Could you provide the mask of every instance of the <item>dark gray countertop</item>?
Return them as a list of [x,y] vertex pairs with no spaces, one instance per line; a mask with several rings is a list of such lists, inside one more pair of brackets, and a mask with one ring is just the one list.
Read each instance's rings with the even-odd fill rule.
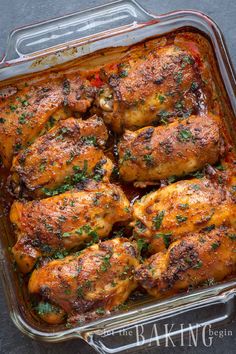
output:
[[[28,24],[30,24],[76,11],[78,11],[98,5],[107,3],[110,1],[98,0],[70,0],[66,1],[62,0],[0,0],[0,57],[2,56],[6,47],[7,35],[13,29]],[[206,13],[215,20],[223,31],[232,61],[236,68],[236,28],[235,24],[236,10],[236,0],[171,0],[138,0],[148,11],[159,14],[179,9],[196,9]],[[49,354],[74,353],[82,353],[91,354],[95,351],[79,340],[55,344],[47,344],[33,341],[20,333],[10,320],[7,307],[2,288],[0,288],[0,354],[23,354],[33,353],[38,354],[45,353]],[[143,352],[147,354],[160,353],[176,354],[180,353],[185,354],[216,353],[235,353],[236,339],[236,321],[227,325],[222,325],[220,329],[224,331],[225,334],[222,339],[214,335],[211,347],[205,347],[200,337],[198,347],[191,347],[187,346],[183,347],[176,345],[176,347],[148,349]]]

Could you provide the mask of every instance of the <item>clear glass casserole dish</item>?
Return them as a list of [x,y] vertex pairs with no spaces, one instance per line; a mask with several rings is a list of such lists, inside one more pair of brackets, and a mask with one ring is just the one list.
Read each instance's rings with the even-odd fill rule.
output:
[[[234,116],[236,112],[235,90],[236,86],[234,74],[221,33],[215,23],[204,14],[193,11],[181,11],[159,16],[155,16],[148,13],[137,3],[132,1],[118,1],[110,4],[42,23],[16,30],[10,35],[6,54],[0,65],[0,80],[5,83],[19,75],[25,75],[44,70],[59,64],[64,64],[101,49],[129,45],[187,27],[199,31],[208,38],[214,52],[219,72],[221,76],[219,86],[221,93],[222,106],[226,112],[225,117],[235,147],[236,143]],[[65,329],[61,326],[49,326],[39,322],[32,315],[27,306],[24,289],[21,285],[21,279],[13,269],[8,249],[14,241],[8,225],[8,218],[0,217],[1,249],[0,257],[2,278],[11,316],[17,327],[24,333],[33,338],[49,342],[56,342],[76,338],[82,338],[98,351],[102,353],[114,353],[126,350],[139,350],[148,346],[160,344],[169,336],[166,330],[166,325],[171,323],[175,325],[171,330],[172,339],[202,326],[212,324],[218,324],[231,319],[235,313],[235,306],[236,280],[232,279],[217,285],[181,294],[174,297],[159,301],[146,297],[133,301],[128,311],[121,311],[74,328]],[[4,205],[0,205],[0,213],[3,214]]]

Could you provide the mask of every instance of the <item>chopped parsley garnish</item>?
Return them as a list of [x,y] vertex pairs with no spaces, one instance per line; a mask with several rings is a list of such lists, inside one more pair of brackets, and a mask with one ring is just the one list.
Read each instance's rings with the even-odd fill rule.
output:
[[129,160],[134,161],[136,158],[132,156],[132,154],[130,150],[128,149],[126,149],[124,153],[122,160],[121,158],[121,163],[125,162],[123,161],[127,161]]
[[180,209],[188,209],[189,208],[189,204],[187,203],[179,203],[178,205]]
[[214,167],[220,171],[224,171],[225,169],[223,165],[221,164],[219,164]]
[[77,293],[78,297],[83,298],[84,294],[83,286],[79,286],[77,289]]
[[201,260],[200,260],[192,267],[196,269],[197,269],[201,268],[203,264]]
[[14,112],[17,108],[17,106],[12,104],[10,104],[9,107],[12,112]]
[[159,230],[161,226],[165,213],[165,211],[163,210],[159,212],[158,213],[153,219],[153,223],[156,230]]
[[46,168],[46,162],[45,161],[41,163],[39,167],[39,171],[42,172],[44,172]]
[[229,234],[228,237],[232,240],[236,240],[236,234]]
[[19,118],[18,120],[21,125],[22,123],[22,125],[26,123],[27,122],[26,115],[25,113],[22,113]]
[[140,254],[143,250],[147,250],[148,248],[148,243],[143,239],[138,239],[137,242],[138,250]]
[[2,124],[6,122],[6,119],[1,117],[0,120],[1,125]]
[[97,138],[94,136],[85,136],[87,137],[82,137],[81,139],[86,145],[97,146]]
[[163,238],[163,242],[164,242],[166,248],[168,248],[170,244],[171,240],[172,232],[168,232],[170,233],[159,233],[154,236],[155,239]]
[[42,188],[42,191],[45,195],[50,196],[54,196],[65,192],[70,190],[78,183],[80,183],[86,180],[87,178],[87,168],[88,162],[86,159],[84,162],[84,166],[82,170],[77,166],[73,166],[73,171],[74,169],[75,173],[73,176],[67,176],[64,181],[64,184],[55,189],[51,190],[47,188]]
[[98,308],[97,308],[95,312],[99,315],[104,315],[106,312],[104,308],[100,307]]
[[159,94],[157,97],[160,103],[161,104],[165,102],[166,98],[164,95]]
[[141,232],[146,230],[146,226],[139,220],[137,220],[135,224],[135,228],[136,226]]
[[128,71],[126,70],[122,70],[119,74],[120,77],[123,78],[128,76]]
[[145,154],[143,158],[147,166],[153,166],[154,159],[152,155],[150,154]]
[[100,269],[102,272],[106,272],[107,271],[110,266],[111,268],[110,259],[112,255],[110,254],[108,254],[103,257],[103,262],[100,267]]
[[21,143],[16,143],[14,147],[15,152],[16,151],[19,151],[22,147]]
[[182,82],[183,77],[183,73],[179,71],[175,74],[174,78],[178,85],[179,84]]
[[179,131],[178,135],[178,139],[183,142],[188,141],[189,141],[193,136],[190,130],[187,129],[183,129]]
[[206,231],[208,232],[211,231],[215,229],[215,225],[213,223],[212,225],[208,225],[210,226],[205,227],[201,230]]
[[191,86],[191,90],[193,91],[197,90],[199,86],[197,82],[192,82]]
[[192,59],[189,55],[185,55],[182,60],[184,61],[182,62],[192,65],[194,62],[193,57]]
[[59,309],[54,306],[51,304],[47,302],[40,302],[37,306],[36,308],[36,312],[40,315],[42,315],[52,313],[59,312]]
[[211,247],[214,251],[215,250],[220,246],[220,242],[214,242],[215,243],[212,243]]
[[191,188],[196,191],[199,190],[200,190],[200,186],[197,184],[193,184],[192,183]]
[[187,219],[187,217],[185,216],[180,215],[176,215],[176,219],[178,223],[181,223],[186,221]]

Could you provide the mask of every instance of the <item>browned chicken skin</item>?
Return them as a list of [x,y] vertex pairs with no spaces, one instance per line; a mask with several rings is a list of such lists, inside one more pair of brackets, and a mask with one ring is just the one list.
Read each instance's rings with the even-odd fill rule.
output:
[[44,320],[53,323],[59,323],[63,321],[62,311],[70,317],[76,315],[96,310],[98,314],[107,311],[111,310],[125,301],[136,286],[136,282],[133,277],[134,270],[138,265],[136,245],[124,238],[118,238],[90,246],[78,255],[72,255],[60,260],[55,260],[34,271],[30,278],[28,287],[30,294],[37,294],[41,296],[43,300],[60,307],[62,309],[49,307],[49,311],[55,312],[51,315],[45,311],[38,312]]
[[73,111],[84,113],[90,107],[95,95],[95,89],[91,87],[88,81],[83,79],[78,75],[73,77],[66,75],[64,79],[45,80],[39,83],[25,87],[7,99],[0,102],[0,155],[6,168],[10,168],[13,155],[17,153],[22,148],[28,146],[42,131],[50,120],[51,116],[62,106],[67,106]]
[[20,149],[28,144],[39,134],[50,117],[63,103],[63,96],[62,89],[59,79],[52,82],[47,81],[35,86],[25,87],[22,91],[18,92],[6,101],[3,101],[0,105],[0,116],[2,119],[0,125],[0,152],[4,165],[8,168],[10,167],[13,154],[17,153]]
[[[201,77],[199,67],[199,58],[194,57],[194,53],[182,49],[176,45],[168,45],[158,49],[154,42],[150,47],[139,46],[136,51],[131,51],[118,65],[116,70],[108,66],[103,69],[102,74],[109,86],[100,96],[100,105],[104,112],[104,118],[107,123],[111,125],[113,130],[120,133],[124,128],[134,130],[144,126],[166,123],[172,120],[175,116],[183,117],[198,113],[202,105],[203,94],[202,91],[205,85]],[[106,102],[105,108],[103,103]]]
[[173,122],[167,126],[159,127],[146,127],[134,132],[130,131],[126,131],[119,144],[119,169],[121,178],[125,181],[130,182],[142,182],[139,186],[145,186],[145,182],[153,182],[173,176],[181,176],[203,168],[207,163],[212,164],[216,163],[223,150],[222,137],[220,133],[220,128],[219,117],[209,114],[205,116],[192,116],[187,119]]
[[133,218],[134,234],[137,239],[142,239],[148,244],[150,253],[158,252],[168,247],[170,243],[192,232],[195,232],[204,228],[209,229],[212,227],[224,224],[236,227],[236,205],[235,200],[230,192],[231,188],[217,183],[213,183],[206,178],[198,179],[185,180],[177,182],[148,194],[134,204],[133,211]]
[[211,283],[219,281],[232,274],[236,271],[236,236],[235,229],[222,227],[213,230],[191,234],[182,239],[172,243],[167,251],[158,253],[145,261],[136,271],[135,278],[147,291],[151,295],[159,298],[172,295],[192,287],[197,286],[205,282]]
[[17,238],[17,242],[12,250],[15,259],[21,271],[25,273],[31,270],[39,257],[52,255],[58,251],[69,250],[75,247],[77,248],[83,246],[88,242],[92,241],[96,242],[100,239],[108,236],[113,226],[116,222],[127,221],[130,217],[129,203],[121,188],[116,185],[91,182],[82,190],[72,190],[56,196],[38,201],[26,202],[15,201],[12,206],[10,214],[11,222],[15,225]]
[[[106,49],[59,68],[53,68],[45,72],[7,82],[0,90],[0,168],[3,173],[4,184],[3,197],[10,186],[17,200],[12,205],[10,219],[15,231],[16,241],[12,252],[19,269],[23,273],[24,285],[28,282],[29,299],[33,308],[42,320],[50,324],[68,323],[74,325],[111,311],[124,302],[138,285],[157,298],[169,296],[199,285],[219,281],[235,273],[236,207],[236,157],[229,131],[233,131],[233,120],[217,70],[213,52],[207,38],[196,32],[182,30],[127,47]],[[122,238],[103,240],[117,235],[132,236],[130,240]],[[150,192],[149,185],[155,185],[158,190]],[[140,252],[144,259],[140,267]],[[185,179],[171,184],[176,179]]]
[[96,92],[96,88],[91,86],[90,82],[78,75],[76,76],[73,74],[67,74],[63,82],[63,92],[65,96],[64,103],[73,111],[81,113],[84,113],[90,108],[92,103],[95,98]]
[[37,196],[44,196],[52,191],[52,194],[56,194],[55,189],[62,184],[67,185],[71,179],[78,183],[80,182],[79,178],[74,178],[79,175],[82,182],[86,178],[93,178],[100,180],[108,181],[113,169],[113,163],[104,154],[102,150],[108,138],[107,130],[102,120],[96,117],[93,117],[84,121],[80,119],[69,118],[60,122],[46,134],[40,137],[28,148],[21,152],[14,158],[11,170],[12,174],[11,181],[12,188],[17,196],[25,189],[32,195]]

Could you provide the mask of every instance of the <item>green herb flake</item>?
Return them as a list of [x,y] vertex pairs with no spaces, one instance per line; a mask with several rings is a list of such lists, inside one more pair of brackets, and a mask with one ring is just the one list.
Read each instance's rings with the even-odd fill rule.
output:
[[211,250],[215,250],[220,246],[220,242],[216,242],[212,243],[211,248],[213,249]]
[[17,108],[17,106],[12,104],[10,104],[9,107],[12,112],[14,112]]
[[143,250],[147,250],[148,248],[148,243],[143,239],[138,239],[137,241],[138,251],[140,254]]
[[153,223],[156,230],[159,230],[161,226],[165,213],[165,211],[163,210],[159,212],[158,213],[153,219]]
[[105,255],[103,258],[103,263],[101,264],[100,269],[102,272],[106,272],[111,266],[110,262],[111,254],[107,254],[109,255]]
[[183,73],[179,71],[174,75],[174,78],[177,83],[177,84],[181,84],[183,77]]
[[160,103],[161,104],[165,102],[166,98],[164,95],[159,94],[157,97]]
[[189,204],[187,203],[182,203],[178,204],[178,207],[181,209],[188,209],[189,208]]
[[221,164],[219,164],[215,166],[216,169],[220,171],[224,171],[225,169],[225,167]]
[[95,312],[96,312],[96,314],[100,315],[104,315],[106,312],[104,308],[100,307],[98,308],[97,308]]
[[19,123],[23,125],[24,124],[27,122],[26,115],[27,114],[23,113],[19,116],[18,122],[19,120]]
[[200,190],[200,186],[197,184],[193,184],[192,183],[191,188],[196,191]]
[[126,70],[122,70],[119,74],[120,77],[123,78],[128,76],[128,71]]
[[236,240],[236,234],[229,234],[228,237],[232,240]]
[[56,308],[56,307],[51,304],[47,302],[41,302],[37,305],[36,310],[36,311],[39,315],[43,315],[57,312],[60,310]]
[[143,158],[144,160],[146,165],[150,167],[153,166],[154,160],[153,156],[150,154],[146,154],[146,156],[145,154]]
[[83,143],[87,144],[85,145],[97,146],[97,138],[94,136],[85,136],[87,137],[83,137],[81,138]]
[[0,123],[3,124],[6,122],[6,119],[1,117],[0,119]]
[[154,236],[154,239],[157,239],[162,238],[166,248],[168,248],[170,244],[171,240],[172,232],[168,232],[170,233],[159,233]]
[[203,264],[201,260],[199,260],[193,267],[194,269],[198,269],[202,267]]
[[183,130],[180,130],[178,134],[178,138],[181,142],[185,142],[190,140],[193,136],[191,132],[192,131],[190,131],[186,129],[181,129]]
[[176,219],[178,223],[180,223],[185,222],[188,218],[185,216],[180,215],[176,215]]
[[45,161],[41,163],[39,167],[39,171],[42,172],[44,172],[46,168],[46,162]]
[[83,286],[79,286],[77,289],[77,294],[79,298],[83,298],[84,294]]

